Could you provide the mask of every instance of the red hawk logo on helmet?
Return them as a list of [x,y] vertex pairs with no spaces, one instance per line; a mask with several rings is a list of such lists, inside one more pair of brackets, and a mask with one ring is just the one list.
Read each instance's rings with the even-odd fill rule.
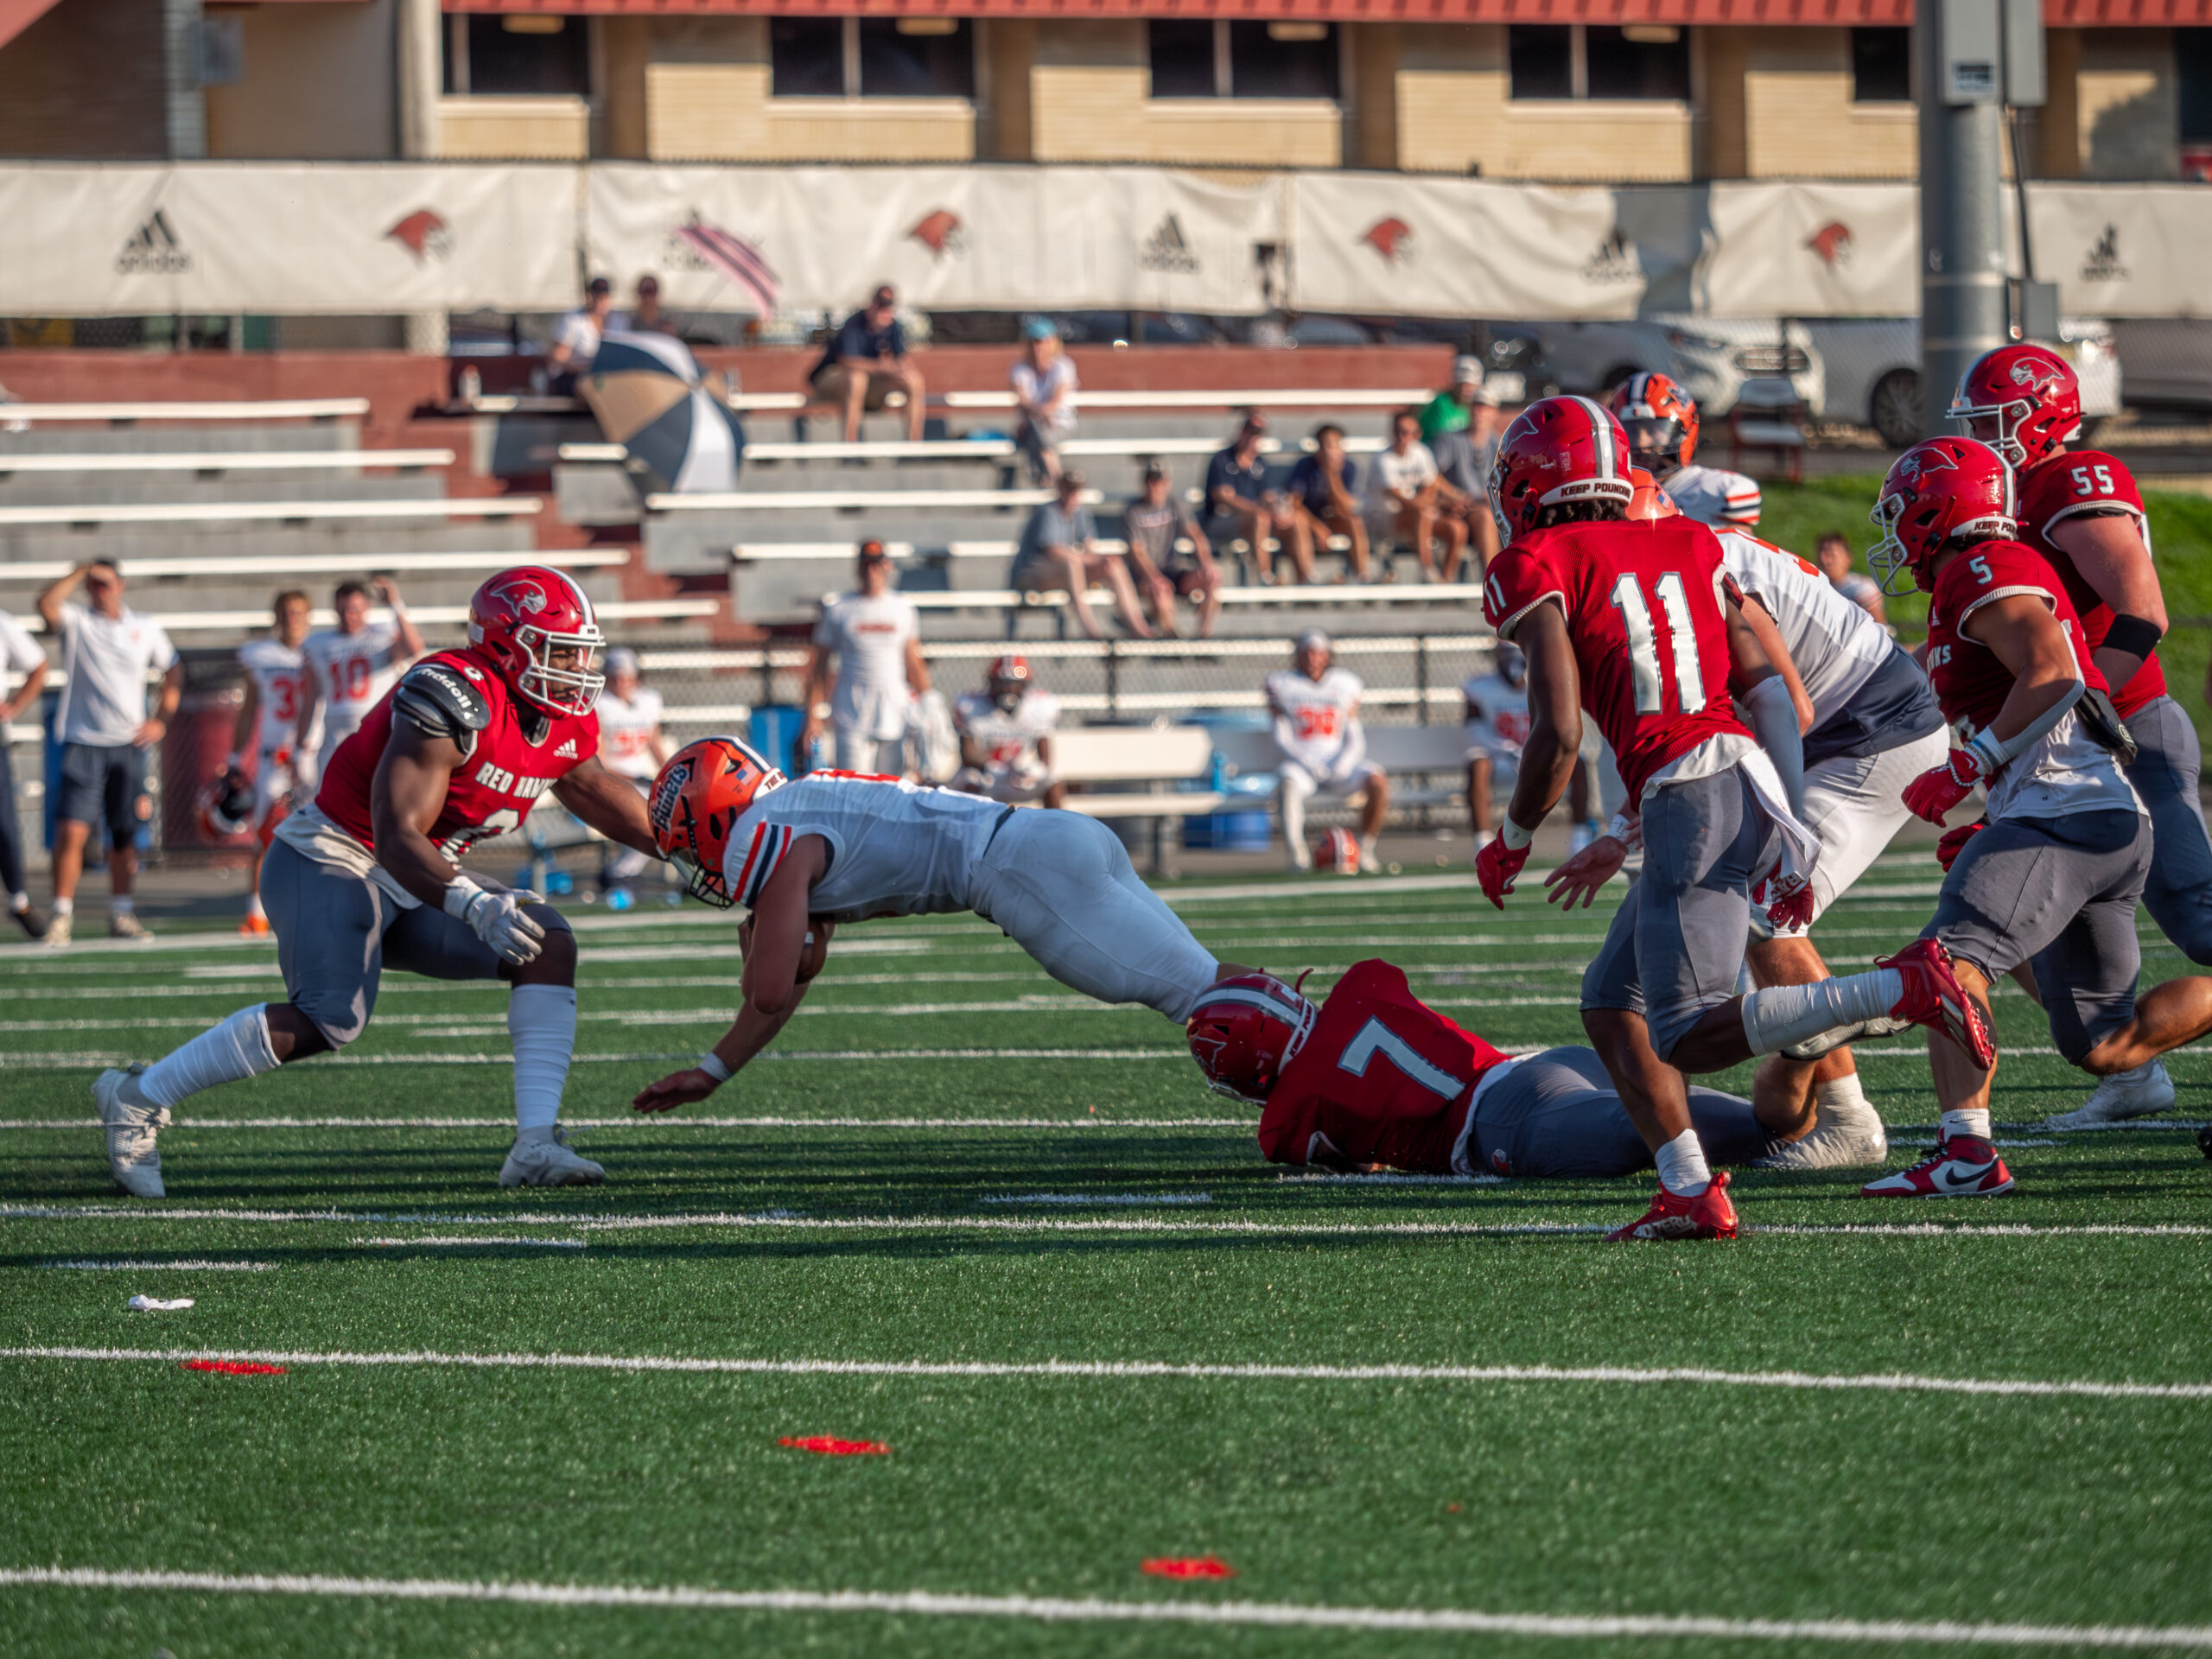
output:
[[1898,595],[1911,590],[1898,581],[1909,571],[1913,586],[1924,593],[1935,590],[1935,563],[1956,537],[2012,537],[2017,531],[2012,470],[1994,448],[1972,438],[1946,437],[1923,441],[1905,452],[1890,469],[1870,519],[1883,533],[1867,556],[1885,592]]
[[497,574],[480,586],[470,601],[469,640],[491,661],[512,690],[526,702],[555,714],[582,715],[594,709],[606,677],[595,669],[595,658],[606,642],[588,595],[568,575],[548,567],[524,566]]

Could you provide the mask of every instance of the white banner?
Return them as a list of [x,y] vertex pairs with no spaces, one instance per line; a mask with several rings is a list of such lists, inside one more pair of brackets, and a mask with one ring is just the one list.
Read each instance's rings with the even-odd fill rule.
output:
[[1723,182],[1710,186],[1711,255],[1700,274],[1697,310],[1715,316],[1894,316],[1918,315],[1919,307],[1917,188],[1911,184]]
[[2122,185],[2052,182],[2030,185],[2030,220],[2036,276],[2059,283],[2063,308],[2070,315],[2112,317],[2212,317],[2212,189],[2202,184]]

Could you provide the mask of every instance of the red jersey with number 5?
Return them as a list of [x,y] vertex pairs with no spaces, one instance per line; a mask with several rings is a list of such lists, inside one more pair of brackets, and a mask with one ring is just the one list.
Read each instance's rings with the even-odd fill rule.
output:
[[1977,731],[1993,721],[2013,690],[2015,677],[1994,652],[1964,634],[1962,626],[1981,606],[2000,598],[2028,594],[2048,603],[2065,631],[2085,682],[2093,690],[2108,689],[2086,649],[2081,620],[2049,561],[2017,542],[1993,541],[1978,543],[1948,564],[1937,579],[1929,606],[1926,668],[1946,721],[1967,721]]
[[1308,1036],[1268,1097],[1257,1134],[1262,1151],[1273,1162],[1340,1168],[1377,1163],[1404,1170],[1449,1173],[1452,1147],[1464,1125],[1477,1080],[1508,1057],[1414,998],[1401,969],[1379,959],[1356,963],[1332,988]]
[[[399,683],[426,671],[458,675],[488,709],[489,719],[449,778],[445,802],[427,835],[444,856],[458,865],[477,842],[518,829],[542,795],[569,772],[596,754],[600,741],[597,714],[552,715],[520,702],[489,660],[470,647],[432,653],[410,668]],[[370,788],[391,733],[397,685],[384,696],[332,756],[315,803],[321,812],[360,843],[374,850]]]
[[[2139,488],[2125,464],[2099,451],[2061,451],[2022,471],[2018,477],[2019,539],[2039,552],[2056,569],[2077,613],[2089,654],[2102,645],[2116,613],[2081,575],[2069,555],[2050,538],[2050,530],[2062,523],[2089,516],[2120,513],[2133,517],[2147,551],[2150,543],[2147,518]],[[2113,698],[2123,718],[2168,691],[2162,664],[2155,650]]]
[[1485,615],[1502,638],[1510,639],[1522,617],[1549,598],[1563,609],[1580,674],[1581,702],[1614,751],[1631,803],[1640,800],[1646,781],[1661,768],[1713,736],[1749,734],[1732,712],[1728,685],[1731,664],[1722,599],[1722,547],[1711,529],[1686,517],[1649,521],[1613,521],[1554,526],[1517,538],[1492,562],[1485,585]]

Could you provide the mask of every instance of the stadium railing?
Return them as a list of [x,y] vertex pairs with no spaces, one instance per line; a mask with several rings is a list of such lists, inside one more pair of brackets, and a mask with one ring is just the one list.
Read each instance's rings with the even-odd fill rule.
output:
[[[777,511],[931,511],[950,509],[1009,509],[1034,506],[1054,499],[1052,491],[1039,489],[1005,489],[759,491],[721,493],[650,493],[643,498],[646,511],[658,513]],[[1080,494],[1084,505],[1097,505],[1105,499],[1103,491],[1088,487]]]
[[[975,461],[1002,464],[1016,458],[1020,451],[1011,440],[1001,438],[957,438],[918,441],[748,442],[743,453],[747,461]],[[1225,439],[1213,436],[1128,436],[1070,439],[1054,447],[1065,459],[1109,456],[1210,456],[1225,447]],[[627,456],[622,444],[606,442],[560,444],[556,455],[563,464],[621,464]],[[1386,439],[1370,436],[1346,438],[1346,453],[1372,455],[1386,447]],[[1261,452],[1274,456],[1287,448],[1281,440],[1262,440]],[[1308,437],[1288,446],[1310,454],[1315,443]]]
[[[243,580],[258,578],[282,583],[308,575],[373,573],[489,571],[525,562],[569,569],[598,569],[624,566],[631,560],[627,550],[611,547],[542,550],[409,551],[366,554],[306,555],[267,558],[210,556],[132,557],[127,573],[134,580],[217,576]],[[0,563],[0,583],[45,584],[68,574],[78,566],[67,561],[38,560]]]
[[138,524],[284,523],[322,520],[423,519],[450,518],[512,518],[534,515],[543,510],[543,498],[489,495],[486,497],[321,501],[86,504],[57,505],[0,506],[0,528]]
[[15,429],[39,423],[130,423],[151,421],[224,422],[299,420],[325,421],[365,417],[370,412],[370,400],[365,397],[248,401],[163,401],[88,403],[0,403],[0,429]]
[[[218,632],[244,636],[270,626],[267,607],[218,611],[144,611],[141,613],[171,633]],[[603,620],[683,620],[714,616],[722,610],[722,601],[710,598],[674,598],[666,600],[613,601],[594,605],[594,613]],[[423,626],[457,626],[467,622],[469,612],[466,605],[410,606],[410,617]],[[334,613],[327,607],[311,612],[311,622],[318,627],[334,624]],[[43,620],[35,616],[17,618],[28,632],[42,632]],[[379,608],[370,611],[372,619],[389,619],[390,612]]]
[[[168,472],[203,474],[381,468],[410,471],[452,465],[456,453],[449,449],[355,449],[54,454],[0,452],[0,479],[19,474],[124,474]],[[4,418],[5,405],[0,405],[0,418]]]

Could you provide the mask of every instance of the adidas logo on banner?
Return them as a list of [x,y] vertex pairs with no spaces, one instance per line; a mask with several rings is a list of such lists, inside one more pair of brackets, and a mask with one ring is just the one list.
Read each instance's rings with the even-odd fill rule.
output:
[[157,208],[121,249],[115,261],[116,269],[123,274],[181,275],[192,270],[192,257],[183,247],[162,208]]
[[1194,275],[1199,269],[1199,261],[1187,243],[1177,214],[1168,213],[1141,245],[1138,264],[1142,269]]
[[1582,273],[1584,280],[1593,284],[1633,284],[1643,281],[1643,273],[1634,243],[1618,224],[1584,264]]
[[2117,226],[2109,223],[2085,256],[2081,270],[2081,279],[2086,283],[2125,282],[2130,280],[2130,271],[2120,257]]
[[575,759],[577,755],[576,745],[573,738],[563,741],[553,753],[556,759]]

